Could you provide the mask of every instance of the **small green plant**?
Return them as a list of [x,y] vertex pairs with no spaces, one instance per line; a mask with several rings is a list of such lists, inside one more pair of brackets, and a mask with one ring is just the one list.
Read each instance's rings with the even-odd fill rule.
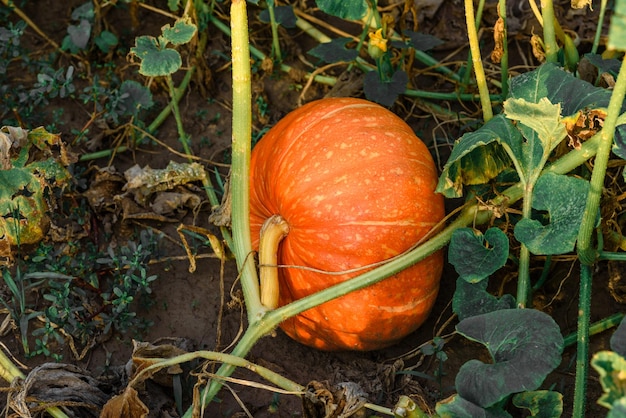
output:
[[18,265],[13,275],[9,270],[2,270],[2,276],[3,280],[10,293],[10,298],[6,300],[0,297],[0,301],[10,314],[12,319],[17,325],[20,332],[20,338],[25,354],[29,356],[30,352],[28,338],[29,332],[29,322],[40,314],[40,312],[35,312],[28,308],[29,302],[27,299],[27,294],[38,286],[42,284],[42,280],[35,280],[31,277],[23,274]]
[[71,17],[75,24],[69,25],[67,29],[67,34],[62,43],[61,48],[74,54],[84,51],[88,49],[90,38],[102,53],[107,53],[118,44],[118,39],[111,31],[103,30],[93,38],[93,31],[95,15],[93,2],[87,2],[73,10]]
[[105,87],[100,83],[100,77],[95,74],[92,84],[84,88],[80,96],[84,104],[92,103],[94,110],[94,114],[106,122],[118,126],[123,122],[121,118],[132,119],[134,124],[139,126],[143,124],[138,114],[143,110],[151,108],[154,104],[151,92],[148,88],[133,80],[126,80],[122,82],[116,77],[109,79],[109,86]]
[[149,307],[152,283],[157,279],[157,275],[149,275],[146,267],[149,261],[158,257],[157,236],[143,230],[140,234],[140,244],[130,240],[127,245],[116,249],[108,248],[106,254],[99,254],[92,246],[90,251],[79,253],[71,257],[64,256],[59,259],[49,254],[47,259],[30,268],[59,273],[74,279],[70,281],[52,281],[48,283],[48,289],[43,292],[43,297],[49,304],[44,313],[46,320],[73,336],[84,345],[100,334],[107,334],[112,331],[125,333],[131,330],[139,333],[148,325],[138,318],[135,311],[139,307]]
[[[112,332],[127,333],[132,331],[135,338],[150,325],[136,314],[138,308],[148,308],[152,305],[151,286],[158,276],[148,274],[147,266],[149,261],[158,257],[158,239],[151,232],[143,231],[139,235],[139,243],[130,240],[127,245],[116,249],[109,247],[105,254],[99,253],[95,247],[88,243],[77,246],[77,254],[61,254],[53,246],[43,243],[38,246],[29,259],[18,260],[17,265],[13,272],[7,267],[2,272],[4,282],[10,292],[10,298],[0,300],[19,327],[25,355],[43,355],[59,359],[61,355],[55,347],[62,346],[67,338],[72,338],[72,349],[78,344],[88,348],[94,339]],[[43,306],[34,306],[30,296],[35,293],[42,294]],[[30,332],[29,324],[37,317],[43,324]],[[34,349],[30,346],[29,335],[34,337]]]
[[434,373],[434,376],[437,381],[441,391],[441,380],[444,375],[444,364],[448,359],[448,357],[444,350],[445,342],[443,338],[439,337],[435,337],[432,342],[422,347],[420,350],[423,354],[427,356],[431,356],[437,362],[437,367]]
[[136,45],[129,51],[141,61],[139,69],[140,74],[149,77],[165,77],[171,98],[170,105],[177,123],[180,141],[186,154],[192,155],[189,145],[189,137],[185,132],[176,96],[176,89],[171,75],[182,67],[182,58],[178,51],[167,46],[171,44],[177,46],[190,42],[197,32],[196,26],[186,17],[177,21],[174,26],[166,25],[161,28],[162,34],[156,38],[151,36],[141,36],[136,39]]

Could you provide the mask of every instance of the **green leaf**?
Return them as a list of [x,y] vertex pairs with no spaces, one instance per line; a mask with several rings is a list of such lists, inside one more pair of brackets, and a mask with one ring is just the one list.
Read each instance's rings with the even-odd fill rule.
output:
[[522,98],[533,103],[538,103],[544,96],[552,103],[559,103],[561,107],[561,113],[563,117],[572,115],[583,109],[594,109],[607,107],[612,93],[608,90],[598,87],[577,78],[556,65],[551,63],[546,63],[536,69],[513,78],[510,84],[510,98]]
[[459,277],[456,282],[456,286],[452,302],[452,311],[458,315],[460,321],[467,318],[499,310],[508,309],[512,309],[516,307],[516,300],[512,295],[506,294],[499,299],[487,291],[488,280],[483,280],[477,283],[470,283]]
[[601,351],[594,354],[591,360],[591,365],[600,374],[600,380],[604,393],[597,402],[601,405],[610,409],[615,402],[626,397],[626,385],[624,376],[626,376],[626,359],[615,352],[609,351]]
[[557,392],[545,390],[540,390],[538,391],[533,391],[520,393],[513,396],[512,401],[515,407],[527,409],[532,417],[547,417],[556,418],[561,416],[563,412],[563,395]]
[[626,317],[625,317],[615,331],[611,337],[610,342],[610,346],[613,351],[626,358]]
[[136,39],[136,46],[130,49],[132,53],[142,60],[138,71],[143,75],[149,77],[164,76],[172,74],[178,70],[182,65],[182,60],[180,54],[175,50],[168,48],[161,49],[156,39],[150,36],[141,36]]
[[[286,28],[295,28],[296,24],[297,18],[293,10],[293,6],[289,5],[290,6],[278,6],[274,8],[274,14],[276,22]],[[271,19],[270,18],[268,9],[264,9],[259,15],[259,20],[265,23],[270,23]]]
[[613,403],[611,411],[609,413],[606,418],[621,418],[626,417],[626,397],[623,397]]
[[408,80],[407,74],[401,70],[397,70],[393,75],[390,81],[382,81],[376,71],[369,71],[365,76],[363,88],[366,98],[389,108],[396,101],[397,97],[405,91]]
[[[440,177],[437,191],[450,198],[463,196],[463,185],[486,183],[511,164],[511,159],[497,143],[501,143],[509,148],[509,152],[520,157],[518,171],[523,167],[540,167],[532,162],[540,162],[545,151],[539,145],[541,141],[530,127],[522,125],[521,129],[534,141],[529,145],[525,145],[522,132],[501,114],[496,116],[475,132],[466,134],[457,141]],[[544,97],[551,103],[560,105],[562,117],[570,116],[583,109],[594,109],[607,107],[611,96],[611,92],[581,80],[566,72],[554,64],[548,63],[542,65],[533,71],[522,74],[513,78],[510,84],[510,97],[514,99],[523,99],[527,102],[539,104]],[[554,112],[555,120],[549,123],[557,130],[556,119],[556,112]],[[558,135],[553,140],[547,139],[550,145],[558,139]],[[532,124],[525,115],[522,115],[527,123]],[[549,106],[545,106],[546,111],[552,111]],[[550,128],[543,131],[551,132]],[[479,150],[485,147],[489,149]],[[532,174],[537,175],[538,171]]]
[[540,176],[533,191],[532,208],[541,211],[547,210],[550,216],[550,221],[546,226],[537,220],[526,218],[519,221],[515,226],[514,233],[516,239],[527,246],[533,254],[542,255],[567,253],[573,250],[583,216],[589,189],[589,182],[583,179],[552,173],[547,173]]
[[504,110],[507,118],[518,122],[517,127],[521,132],[524,139],[508,137],[504,137],[502,143],[511,158],[522,181],[529,185],[533,185],[544,166],[552,150],[564,139],[567,134],[564,123],[561,122],[560,111],[560,104],[553,104],[546,98],[542,98],[536,103],[530,102],[522,98],[517,99],[509,99],[504,102]]
[[71,48],[72,52],[85,49],[87,46],[91,33],[91,24],[89,21],[82,19],[78,25],[72,25],[68,26],[67,30],[71,44],[76,48]]
[[125,80],[120,87],[119,91],[122,98],[118,105],[121,109],[122,113],[126,115],[137,115],[140,110],[150,108],[153,104],[152,94],[148,88],[133,80]]
[[73,10],[71,16],[72,20],[79,21],[83,19],[93,21],[95,15],[93,2],[88,1],[80,6]]
[[470,185],[483,184],[494,178],[501,172],[511,166],[511,161],[504,149],[499,143],[505,138],[517,138],[522,141],[521,133],[515,127],[511,121],[506,119],[503,115],[497,115],[478,130],[474,132],[467,133],[457,140],[450,156],[444,167],[436,190],[450,198],[463,196],[463,185]]
[[616,1],[615,4],[613,13],[611,17],[611,21],[609,29],[607,48],[611,50],[618,50],[622,51],[626,50],[626,3],[623,1]]
[[463,398],[457,394],[436,404],[436,413],[442,418],[511,418],[510,414],[500,408],[491,408],[485,409]]
[[358,54],[357,50],[346,48],[347,44],[353,41],[353,38],[344,37],[331,40],[330,42],[322,43],[308,51],[309,54],[327,63],[344,62],[349,62],[353,61],[357,58]]
[[623,159],[626,159],[626,124],[623,124],[616,127],[616,128],[612,150],[616,155]]
[[189,17],[185,17],[176,21],[172,28],[169,24],[162,27],[162,37],[166,40],[174,45],[180,45],[184,44],[188,42],[192,39],[195,34],[197,29],[195,25],[191,23]]
[[519,392],[536,390],[542,383],[547,375],[559,365],[563,348],[563,339],[558,326],[548,314],[532,309],[505,309],[464,319],[456,327],[457,331],[468,339],[484,344],[489,351],[494,362],[493,364],[486,364],[473,359],[463,365],[456,376],[456,388],[459,395],[475,404],[486,408],[496,404],[510,395]]
[[422,51],[428,51],[444,43],[443,41],[436,37],[432,35],[413,31],[409,30],[405,30],[404,35],[409,38],[407,42],[397,41],[392,41],[392,45],[399,48],[411,47],[417,50]]
[[100,34],[99,36],[95,38],[94,42],[103,53],[106,53],[113,47],[118,44],[118,38],[112,33],[108,31],[104,30]]
[[167,0],[168,8],[171,12],[177,12],[179,7],[179,0]]
[[449,262],[453,265],[457,273],[465,280],[471,283],[475,283],[488,277],[506,263],[509,251],[509,243],[507,235],[498,228],[492,227],[487,230],[484,235],[480,231],[469,228],[461,228],[454,231],[450,241],[448,255]]
[[324,13],[344,19],[351,20],[359,20],[365,16],[368,8],[368,4],[366,0],[316,0],[316,4]]
[[618,74],[621,66],[621,62],[614,58],[609,59],[605,59],[599,54],[595,54],[589,53],[584,55],[583,59],[585,59],[592,65],[597,68],[599,73],[609,73],[615,76]]

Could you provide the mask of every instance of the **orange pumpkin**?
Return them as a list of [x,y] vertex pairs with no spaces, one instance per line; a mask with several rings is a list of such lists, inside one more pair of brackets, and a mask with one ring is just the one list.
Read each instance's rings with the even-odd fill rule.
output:
[[[268,218],[278,214],[286,221],[289,231],[280,244],[277,255],[278,265],[301,266],[309,268],[279,267],[280,306],[362,273],[326,274],[318,271],[342,272],[386,260],[410,249],[444,217],[443,197],[434,192],[437,182],[437,171],[428,149],[405,122],[387,109],[366,100],[350,98],[328,98],[309,103],[290,113],[276,124],[256,145],[251,156],[250,222],[254,248],[258,248],[260,229]],[[392,345],[419,327],[426,319],[436,299],[443,265],[443,254],[438,252],[405,270],[376,284],[328,302],[286,320],[279,326],[291,337],[307,345],[324,350],[372,350]]]

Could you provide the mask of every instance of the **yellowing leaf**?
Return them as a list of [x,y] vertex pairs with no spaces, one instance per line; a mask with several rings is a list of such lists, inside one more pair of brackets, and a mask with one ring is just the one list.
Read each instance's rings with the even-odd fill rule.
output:
[[594,10],[592,8],[592,0],[571,0],[571,7],[575,9],[581,9],[587,6],[589,6],[590,10]]
[[[513,98],[507,99],[504,103],[504,110],[507,118],[519,121],[523,125],[530,128],[536,132],[544,149],[544,153],[550,153],[566,135],[566,130],[564,125],[561,121],[561,107],[560,103],[552,104],[548,98],[544,97],[536,103],[530,102],[522,98]],[[530,136],[520,127],[526,138]]]

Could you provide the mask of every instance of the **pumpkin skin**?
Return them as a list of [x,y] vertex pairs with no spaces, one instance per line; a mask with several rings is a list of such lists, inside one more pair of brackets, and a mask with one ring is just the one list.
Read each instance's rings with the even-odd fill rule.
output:
[[[260,229],[267,218],[278,213],[289,224],[289,232],[279,246],[278,265],[303,266],[324,271],[341,272],[386,260],[411,248],[445,216],[443,197],[434,192],[437,182],[437,171],[428,149],[405,122],[387,109],[366,100],[350,98],[328,98],[309,103],[291,112],[266,133],[253,150],[251,158],[250,217],[253,248],[258,249]],[[280,328],[293,339],[320,350],[374,350],[392,345],[419,327],[427,318],[437,296],[443,265],[443,255],[440,250],[407,269],[380,282],[310,309],[281,323]],[[342,274],[326,274],[298,268],[279,268],[280,306],[284,305],[362,273],[367,270]]]

